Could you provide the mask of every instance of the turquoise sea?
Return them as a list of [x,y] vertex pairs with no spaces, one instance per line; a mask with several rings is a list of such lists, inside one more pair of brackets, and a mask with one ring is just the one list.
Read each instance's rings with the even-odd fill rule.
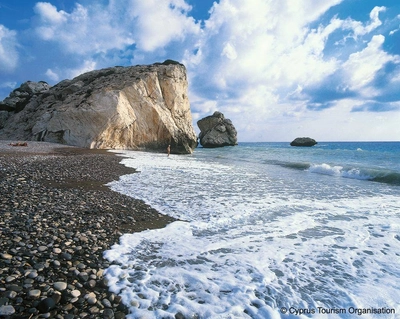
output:
[[288,143],[241,143],[237,146],[214,149],[197,148],[192,155],[172,155],[127,151],[120,152],[122,163],[137,169],[138,173],[123,176],[109,185],[114,190],[145,201],[162,213],[180,219],[165,228],[123,235],[119,243],[104,254],[107,259],[120,263],[110,267],[106,272],[111,290],[120,294],[131,310],[130,318],[278,318],[376,318],[383,319],[400,317],[400,142],[319,142],[316,146],[308,148],[291,147]]

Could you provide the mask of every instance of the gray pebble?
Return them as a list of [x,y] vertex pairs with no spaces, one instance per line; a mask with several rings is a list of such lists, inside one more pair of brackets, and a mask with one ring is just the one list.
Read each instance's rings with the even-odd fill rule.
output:
[[62,291],[66,289],[67,287],[67,283],[63,282],[55,282],[53,285],[54,289],[58,291]]
[[107,308],[111,308],[112,306],[111,302],[107,299],[103,299],[102,302],[103,306]]
[[103,318],[106,319],[114,319],[114,313],[112,309],[105,309],[103,313]]
[[76,298],[80,296],[81,294],[82,293],[78,290],[72,290],[70,293],[70,295],[74,298]]
[[35,298],[35,299],[40,297],[41,293],[41,291],[37,289],[33,289],[35,290],[30,290],[28,294],[29,297],[31,298]]
[[2,259],[7,259],[8,260],[12,259],[13,256],[7,253],[3,253],[0,255]]
[[0,306],[0,316],[9,316],[14,314],[15,312],[15,310],[13,306],[9,305],[2,305],[4,306]]

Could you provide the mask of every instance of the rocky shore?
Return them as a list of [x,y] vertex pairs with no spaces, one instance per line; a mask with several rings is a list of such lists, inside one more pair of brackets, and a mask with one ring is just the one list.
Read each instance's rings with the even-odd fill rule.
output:
[[117,179],[123,174],[135,172],[118,163],[122,159],[107,151],[83,149],[42,142],[28,142],[28,146],[9,146],[10,141],[0,141],[0,318],[125,318],[127,311],[119,296],[109,292],[103,272],[111,264],[103,258],[103,252],[117,242],[122,233],[134,232],[164,226],[173,219],[163,216],[143,202],[112,191],[104,184]]

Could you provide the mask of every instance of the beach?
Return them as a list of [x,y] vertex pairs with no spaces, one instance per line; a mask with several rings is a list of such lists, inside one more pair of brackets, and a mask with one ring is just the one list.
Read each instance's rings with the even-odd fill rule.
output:
[[172,218],[162,215],[143,202],[110,190],[105,184],[118,179],[121,175],[135,173],[134,169],[128,168],[120,164],[121,158],[104,150],[91,150],[43,142],[28,142],[26,146],[11,146],[15,141],[2,140],[0,144],[0,252],[0,318],[124,318],[128,311],[123,305],[119,296],[108,291],[107,281],[103,276],[104,270],[112,264],[103,258],[103,252],[119,241],[122,234],[163,227],[172,221]]

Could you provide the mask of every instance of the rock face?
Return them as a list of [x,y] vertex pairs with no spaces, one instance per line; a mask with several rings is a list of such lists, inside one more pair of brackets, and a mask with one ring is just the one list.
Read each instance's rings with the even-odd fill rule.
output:
[[232,146],[237,145],[237,132],[230,119],[225,119],[223,114],[219,112],[214,112],[213,116],[208,116],[198,121],[197,124],[200,129],[199,139],[202,146],[206,148],[211,148],[227,146]]
[[170,143],[172,153],[191,153],[197,145],[196,133],[193,128],[189,102],[187,94],[187,80],[185,67],[177,62],[170,60],[146,66],[116,67],[93,71],[81,75],[71,80],[65,80],[50,88],[45,82],[26,82],[11,93],[9,97],[0,103],[0,138],[54,142],[88,148],[119,149],[140,149],[164,151]]
[[313,139],[308,137],[301,137],[297,138],[290,143],[291,146],[304,146],[308,147],[313,146],[318,143]]

